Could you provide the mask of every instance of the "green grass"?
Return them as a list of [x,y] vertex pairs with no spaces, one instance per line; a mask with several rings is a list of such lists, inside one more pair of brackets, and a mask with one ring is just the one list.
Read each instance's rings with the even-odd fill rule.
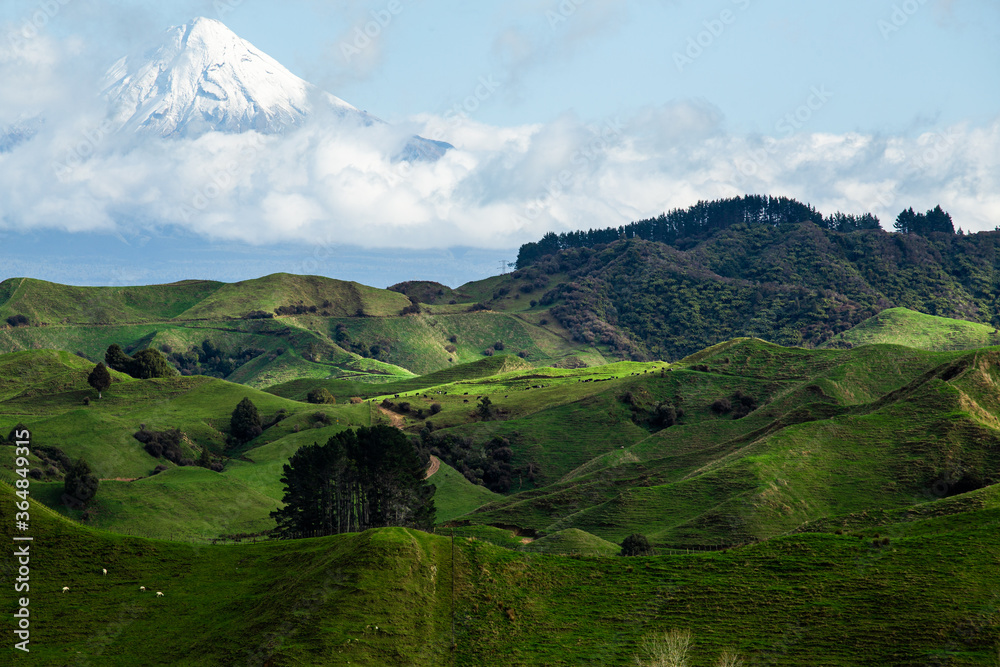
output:
[[995,327],[979,323],[930,315],[899,307],[885,310],[842,333],[835,336],[823,346],[832,348],[848,346],[853,347],[876,344],[896,344],[926,350],[967,350],[1000,344],[1000,336]]
[[[879,528],[891,544],[873,548],[871,530],[860,536],[805,532],[726,552],[634,558],[565,556],[506,549],[486,539],[469,539],[456,533],[454,557],[450,538],[401,529],[383,529],[326,538],[224,546],[193,545],[125,536],[75,525],[34,503],[31,524],[31,654],[13,651],[12,665],[61,665],[70,659],[101,665],[344,664],[369,665],[630,665],[644,636],[674,628],[692,631],[695,641],[691,665],[710,666],[725,647],[735,648],[750,664],[843,666],[862,664],[925,665],[941,660],[957,665],[993,666],[1000,634],[1000,568],[1000,509],[982,506]],[[0,485],[5,514],[11,506],[11,488]],[[11,525],[5,521],[0,534],[9,544]],[[451,618],[455,610],[455,645],[452,649]],[[451,605],[453,561],[456,598]],[[577,542],[583,537],[570,531],[565,536]],[[13,617],[4,620],[11,636]]]
[[[108,346],[116,342],[128,351],[149,347],[185,353],[207,340],[232,355],[246,348],[265,351],[225,379],[260,388],[302,378],[381,383],[482,360],[486,350],[501,341],[510,354],[523,353],[532,364],[555,363],[571,357],[593,366],[607,361],[597,349],[573,341],[554,321],[543,326],[537,312],[469,311],[472,300],[462,304],[429,306],[419,315],[399,316],[411,301],[400,293],[320,277],[277,274],[231,284],[203,281],[125,288],[68,286],[28,279],[10,279],[0,284],[0,353],[38,349],[60,349],[77,353],[95,362],[102,359]],[[244,319],[254,311],[272,312],[282,306],[316,307],[316,312],[265,319]],[[9,327],[4,320],[11,315],[26,315],[31,326]],[[384,350],[378,360],[366,358],[374,345]],[[352,346],[365,356],[345,350]],[[454,351],[446,350],[455,336]]]
[[436,513],[435,518],[436,523],[445,523],[463,515],[501,497],[501,496],[481,486],[474,485],[452,467],[442,462],[438,471],[428,479],[436,488],[434,499]]
[[610,557],[619,555],[621,549],[620,545],[604,540],[584,531],[574,528],[570,528],[547,535],[524,545],[523,550],[529,552],[570,555],[597,556]]

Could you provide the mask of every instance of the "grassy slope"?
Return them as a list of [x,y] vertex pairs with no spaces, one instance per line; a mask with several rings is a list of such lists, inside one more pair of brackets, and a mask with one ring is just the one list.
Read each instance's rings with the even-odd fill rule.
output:
[[436,511],[435,522],[442,523],[449,521],[474,510],[489,502],[496,500],[502,496],[483,487],[475,485],[470,482],[453,468],[442,462],[439,470],[428,479],[436,488],[434,502]]
[[[782,348],[752,341],[736,342],[699,355],[694,361],[709,362],[709,372],[676,371],[626,381],[643,383],[654,396],[680,396],[686,412],[684,424],[635,441],[568,472],[569,458],[561,461],[568,475],[559,483],[510,497],[471,516],[475,521],[508,523],[550,532],[574,526],[616,542],[631,532],[645,532],[661,544],[711,544],[739,542],[779,534],[818,517],[876,507],[910,506],[937,482],[973,469],[991,474],[996,470],[1000,425],[994,417],[997,353],[927,353],[900,347],[874,346],[846,352],[813,352]],[[474,427],[533,433],[532,429],[557,433],[587,413],[562,418],[560,408],[548,408],[497,426],[479,424]],[[722,418],[708,409],[712,401],[738,389],[752,393],[766,405],[740,421]],[[590,397],[591,413],[585,437],[596,438],[621,406],[613,404],[610,413]],[[515,459],[534,454],[530,445],[515,452]],[[539,460],[557,462],[549,450]]]
[[353,396],[360,396],[364,398],[416,391],[450,384],[464,380],[470,380],[493,376],[505,372],[530,369],[530,364],[510,355],[503,354],[490,357],[440,370],[421,376],[376,385],[340,380],[295,380],[269,387],[267,391],[281,397],[297,400],[305,400],[311,390],[318,387],[326,388],[341,402]]
[[[233,284],[199,281],[140,287],[74,287],[28,279],[11,279],[0,283],[0,352],[34,349],[64,349],[99,361],[110,344],[118,343],[128,350],[149,346],[183,352],[208,340],[229,353],[250,347],[266,351],[226,379],[261,388],[296,378],[339,378],[356,381],[381,382],[482,359],[485,350],[501,340],[510,353],[523,352],[530,361],[549,363],[571,356],[593,365],[606,361],[599,350],[575,342],[555,323],[542,324],[538,313],[514,309],[509,312],[471,311],[472,295],[466,303],[428,307],[419,315],[399,316],[400,311],[411,303],[403,294],[320,277],[277,274]],[[258,320],[241,319],[254,310],[270,311],[289,305],[317,306],[317,313]],[[350,342],[367,350],[376,345],[389,349],[384,361],[362,358],[337,344],[339,324],[344,326]],[[8,327],[3,320],[18,313],[28,317],[32,326]],[[447,352],[451,336],[457,336],[456,351]]]
[[[83,456],[103,481],[93,508],[93,521],[98,527],[151,535],[203,540],[223,534],[264,530],[273,525],[268,515],[282,499],[281,467],[300,445],[325,440],[338,431],[353,426],[371,424],[368,405],[314,406],[284,399],[243,386],[200,376],[162,380],[136,380],[114,372],[116,381],[99,401],[85,379],[93,365],[65,352],[31,351],[0,355],[0,431],[4,436],[19,421],[30,427],[34,444],[59,446],[71,459]],[[151,457],[132,436],[142,423],[154,431],[177,427],[187,436],[184,452],[197,461],[203,446],[218,454],[224,450],[231,412],[243,397],[250,397],[266,420],[283,408],[289,416],[233,455],[222,475],[199,468],[176,468],[172,463]],[[80,513],[59,504],[62,484],[58,478],[47,483],[35,482],[39,495],[51,505],[76,518]],[[11,460],[0,461],[0,479],[12,480]],[[170,469],[154,477],[132,481],[120,480],[146,477],[161,462]],[[321,412],[331,416],[332,426],[318,424],[314,415]],[[82,406],[83,396],[93,396],[90,406]],[[37,457],[30,458],[32,467],[42,467]]]
[[[483,542],[455,538],[456,647],[451,653],[451,552],[449,539],[396,528],[310,540],[214,547],[145,540],[75,526],[38,505],[32,508],[31,604],[32,654],[14,652],[13,665],[63,665],[69,657],[101,665],[342,664],[371,665],[629,665],[645,635],[674,628],[691,630],[696,640],[691,665],[711,665],[724,647],[734,647],[752,664],[792,665],[925,664],[993,665],[1000,636],[1000,512],[993,502],[958,513],[944,512],[878,529],[892,536],[890,545],[873,547],[871,529],[855,534],[803,533],[723,553],[639,558],[586,558],[515,552]],[[0,485],[4,514],[10,510],[11,488]],[[4,521],[0,536],[9,541],[11,525]],[[4,615],[9,636],[13,617]]]
[[924,314],[904,308],[892,308],[883,311],[848,330],[833,337],[824,347],[838,347],[877,344],[896,344],[926,350],[967,350],[1000,344],[1000,338],[994,327],[979,323]]

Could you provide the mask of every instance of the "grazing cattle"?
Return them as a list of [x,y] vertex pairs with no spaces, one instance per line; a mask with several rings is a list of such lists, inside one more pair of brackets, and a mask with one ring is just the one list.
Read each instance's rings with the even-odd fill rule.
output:
[[64,586],[62,589],[63,594],[64,593],[69,591],[69,587]]
[[162,592],[158,591],[156,593],[156,597],[163,597],[164,595]]
[[141,592],[145,592],[146,589],[145,586],[140,586],[140,590]]
[[105,577],[107,573],[107,569],[106,568],[102,568],[102,572]]

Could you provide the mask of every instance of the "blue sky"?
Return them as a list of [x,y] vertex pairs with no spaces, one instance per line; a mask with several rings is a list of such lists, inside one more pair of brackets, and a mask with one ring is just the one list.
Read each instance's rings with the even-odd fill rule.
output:
[[[888,228],[898,209],[943,204],[966,230],[991,229],[1000,223],[996,168],[1000,146],[1000,4],[989,0],[841,0],[834,2],[739,0],[519,0],[470,2],[417,0],[342,1],[184,0],[162,3],[121,0],[12,0],[0,5],[0,124],[9,123],[24,100],[60,100],[56,89],[74,90],[116,58],[156,39],[164,29],[199,15],[217,19],[300,76],[386,120],[456,144],[454,163],[425,175],[431,184],[420,192],[438,203],[418,220],[398,219],[401,204],[372,214],[385,231],[378,240],[352,235],[342,207],[322,208],[331,218],[324,228],[351,247],[374,245],[389,253],[457,246],[507,252],[547,231],[616,224],[705,199],[750,192],[795,196],[826,212],[873,210]],[[130,239],[140,218],[142,234],[204,237],[229,244],[309,243],[288,229],[313,229],[301,221],[288,227],[248,222],[236,238],[190,226],[175,234],[176,220],[160,220],[133,202],[105,201],[106,182],[96,177],[87,187],[101,215],[75,226],[0,204],[0,232],[30,255],[40,234],[113,232]],[[54,54],[34,59],[40,75],[20,78],[23,66],[8,57],[4,70],[4,44],[35,25],[36,41]],[[587,147],[609,127],[616,128],[593,158]],[[573,180],[566,187],[552,185],[563,171]],[[299,188],[295,201],[309,200],[316,193]],[[290,187],[268,174],[272,188]],[[128,210],[130,223],[122,227],[120,210]]]
[[[1000,112],[1000,6],[990,0],[840,0],[836,2],[803,2],[799,0],[561,0],[450,1],[410,0],[265,2],[261,0],[222,0],[160,3],[127,1],[49,0],[64,4],[44,29],[60,36],[100,37],[106,54],[123,53],[167,26],[183,23],[197,14],[218,19],[299,75],[362,107],[391,120],[422,112],[442,113],[470,94],[481,76],[494,77],[503,89],[475,114],[485,123],[504,125],[550,121],[569,110],[589,120],[677,100],[703,100],[719,109],[732,132],[766,132],[815,85],[826,85],[837,98],[812,125],[815,131],[911,132],[960,121],[988,122]],[[46,5],[43,1],[3,2],[0,19],[18,25]],[[358,33],[380,17],[385,24],[358,57],[350,52]],[[677,56],[687,57],[689,48],[697,57],[679,67]],[[108,22],[108,10],[119,15]]]

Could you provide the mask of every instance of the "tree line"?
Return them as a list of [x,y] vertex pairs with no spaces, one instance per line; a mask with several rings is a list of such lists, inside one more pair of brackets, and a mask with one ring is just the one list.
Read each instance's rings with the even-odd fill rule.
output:
[[747,196],[711,201],[701,201],[686,209],[675,209],[656,217],[633,222],[623,226],[545,234],[540,241],[521,245],[516,264],[519,269],[530,265],[540,258],[568,248],[592,247],[624,239],[638,238],[683,247],[705,238],[715,232],[740,224],[775,226],[809,221],[822,228],[843,232],[880,228],[879,218],[869,213],[855,215],[838,212],[825,217],[811,206],[786,197],[747,195]]

